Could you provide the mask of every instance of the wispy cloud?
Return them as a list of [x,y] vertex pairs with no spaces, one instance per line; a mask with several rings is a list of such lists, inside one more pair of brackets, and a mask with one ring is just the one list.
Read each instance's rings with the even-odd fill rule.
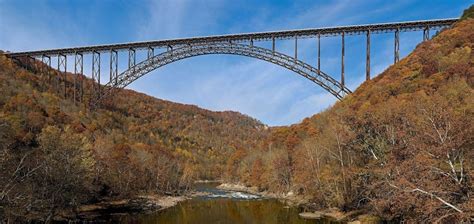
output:
[[221,6],[223,2],[215,0],[210,0],[203,2],[187,0],[159,0],[155,1],[147,0],[145,2],[147,12],[138,11],[136,17],[138,22],[137,33],[137,38],[141,39],[160,38],[180,38],[188,36],[203,35],[210,29],[216,28],[217,24],[216,16],[219,14]]

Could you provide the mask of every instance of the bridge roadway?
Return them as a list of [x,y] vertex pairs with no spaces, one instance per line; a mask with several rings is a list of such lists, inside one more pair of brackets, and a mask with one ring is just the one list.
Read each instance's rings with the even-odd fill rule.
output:
[[65,55],[79,53],[84,54],[98,52],[121,51],[133,49],[135,50],[151,48],[163,48],[184,45],[217,42],[229,42],[233,43],[250,42],[253,44],[254,41],[272,41],[285,39],[322,37],[327,36],[350,35],[359,35],[367,33],[383,33],[394,32],[417,31],[424,31],[424,40],[431,29],[440,29],[450,26],[458,20],[457,18],[450,18],[448,19],[424,20],[416,21],[359,25],[318,28],[302,29],[278,31],[262,32],[221,35],[209,36],[162,40],[113,44],[87,46],[55,49],[7,53],[8,57],[18,57],[22,56],[37,57],[47,55],[51,56],[56,55]]

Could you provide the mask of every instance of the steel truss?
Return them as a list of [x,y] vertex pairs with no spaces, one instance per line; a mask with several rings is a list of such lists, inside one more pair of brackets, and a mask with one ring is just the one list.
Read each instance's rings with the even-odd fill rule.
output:
[[156,69],[166,65],[183,59],[202,55],[215,54],[228,54],[245,56],[260,59],[286,68],[310,80],[323,88],[339,99],[341,99],[346,95],[352,92],[332,77],[302,61],[276,51],[271,50],[255,46],[229,43],[224,42],[222,43],[198,44],[185,46],[162,53],[135,65],[122,73],[118,76],[118,83],[110,82],[105,85],[104,91],[101,96],[101,100],[109,96],[114,89],[122,89],[134,81],[148,73]]

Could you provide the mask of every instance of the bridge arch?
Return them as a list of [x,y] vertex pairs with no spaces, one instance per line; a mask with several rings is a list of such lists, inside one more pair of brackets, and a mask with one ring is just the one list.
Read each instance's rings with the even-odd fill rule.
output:
[[149,58],[139,63],[123,72],[106,84],[104,91],[99,97],[102,99],[107,97],[115,89],[124,88],[139,78],[156,69],[177,61],[196,56],[214,54],[224,54],[239,55],[263,60],[286,68],[306,78],[320,86],[340,100],[346,95],[352,93],[349,89],[333,78],[325,73],[315,68],[304,62],[279,52],[255,46],[223,42],[217,42],[215,43],[207,43],[184,45]]

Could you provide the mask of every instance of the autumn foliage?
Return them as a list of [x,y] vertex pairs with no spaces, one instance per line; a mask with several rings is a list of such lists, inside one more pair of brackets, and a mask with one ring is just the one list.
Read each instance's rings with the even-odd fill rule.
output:
[[311,198],[308,207],[315,209],[338,207],[343,210],[361,209],[389,220],[417,223],[439,222],[443,223],[468,222],[474,213],[473,195],[474,127],[474,59],[472,50],[474,43],[474,19],[466,18],[451,29],[442,31],[431,40],[420,44],[413,53],[372,80],[364,83],[352,94],[331,108],[296,125],[285,127],[272,128],[270,136],[262,142],[257,150],[251,150],[239,164],[241,170],[239,181],[266,190],[285,193],[291,191]]
[[[213,112],[190,105],[184,105],[156,99],[133,91],[125,90],[116,93],[115,100],[93,111],[88,104],[72,102],[73,91],[69,87],[68,98],[64,98],[62,85],[56,86],[57,73],[51,69],[47,72],[37,71],[30,67],[22,68],[17,63],[0,54],[0,218],[1,223],[6,216],[13,221],[20,221],[26,219],[50,220],[65,210],[73,210],[84,204],[105,200],[136,197],[141,194],[181,194],[189,189],[192,183],[198,179],[219,179],[226,168],[227,160],[238,149],[254,147],[265,136],[264,125],[252,118],[235,112]],[[90,80],[85,80],[86,91],[84,95],[85,103],[90,97]],[[67,85],[72,86],[72,74],[67,75]],[[36,61],[36,66],[45,67],[41,62]]]

